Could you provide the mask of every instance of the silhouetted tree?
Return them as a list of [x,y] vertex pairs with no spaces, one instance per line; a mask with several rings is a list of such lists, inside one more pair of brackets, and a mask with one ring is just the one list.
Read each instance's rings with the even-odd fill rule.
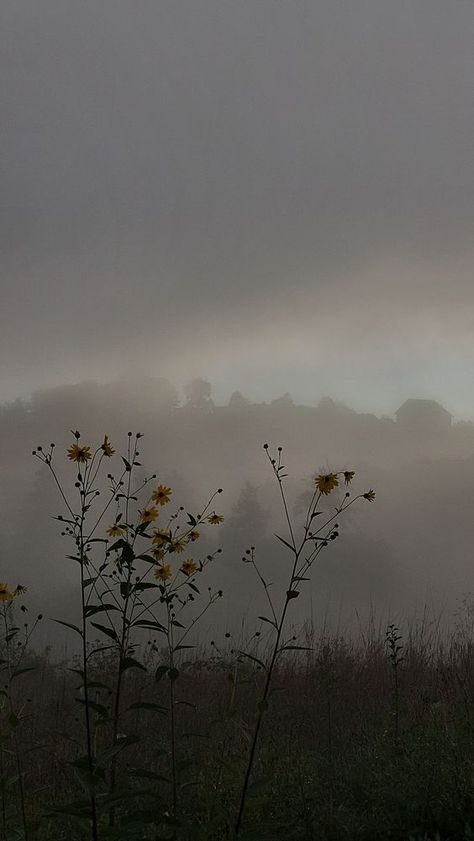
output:
[[290,394],[287,391],[285,394],[271,401],[271,407],[275,409],[283,409],[292,408],[294,405],[293,400]]
[[184,388],[184,395],[188,406],[192,408],[203,409],[214,408],[214,403],[211,397],[212,386],[209,382],[201,378],[195,378],[186,384]]
[[234,391],[231,396],[229,400],[229,409],[235,410],[239,410],[247,407],[250,405],[250,401],[239,391]]
[[227,519],[225,532],[230,533],[233,539],[241,537],[251,541],[260,539],[265,533],[268,519],[268,515],[259,501],[258,496],[258,488],[249,481],[246,481],[232,510],[231,514]]

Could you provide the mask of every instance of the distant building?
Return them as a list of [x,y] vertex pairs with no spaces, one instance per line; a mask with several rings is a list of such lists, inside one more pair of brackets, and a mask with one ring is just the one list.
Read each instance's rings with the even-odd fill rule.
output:
[[452,416],[446,409],[434,400],[422,399],[407,399],[395,413],[398,424],[408,431],[415,432],[422,432],[426,434],[441,433],[451,428]]

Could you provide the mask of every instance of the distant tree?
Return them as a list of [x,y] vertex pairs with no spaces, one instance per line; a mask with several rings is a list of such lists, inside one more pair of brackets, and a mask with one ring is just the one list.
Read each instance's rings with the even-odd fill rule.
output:
[[184,388],[184,395],[188,406],[194,408],[205,409],[214,408],[214,403],[211,397],[212,386],[209,382],[201,378],[195,378],[186,384]]
[[239,391],[234,391],[230,397],[228,405],[230,409],[237,410],[244,408],[250,405],[250,401]]
[[323,396],[320,400],[317,407],[320,411],[331,412],[336,411],[336,405],[334,400],[328,396]]
[[290,408],[294,406],[293,400],[290,394],[287,391],[285,394],[271,401],[271,405],[273,408],[282,409]]
[[227,518],[226,525],[226,531],[232,531],[235,538],[238,533],[250,540],[254,539],[256,540],[265,533],[267,524],[268,516],[265,510],[259,501],[258,494],[258,488],[249,481],[246,481],[232,510],[231,515]]
[[336,401],[326,395],[325,397],[321,398],[317,407],[318,411],[327,415],[336,415],[341,416],[356,415],[355,411],[347,406],[341,401]]

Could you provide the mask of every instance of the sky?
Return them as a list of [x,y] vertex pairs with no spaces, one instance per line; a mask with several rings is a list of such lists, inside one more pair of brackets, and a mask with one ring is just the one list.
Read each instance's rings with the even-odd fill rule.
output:
[[5,0],[0,4],[1,154],[0,232],[1,238],[0,403],[60,383],[110,378],[124,372],[171,377],[179,386],[197,375],[211,380],[217,402],[238,388],[253,399],[269,399],[289,390],[295,401],[315,404],[325,393],[359,408],[391,415],[407,396],[438,399],[457,417],[474,419],[474,281],[473,277],[474,159],[474,4],[469,0],[147,0]]

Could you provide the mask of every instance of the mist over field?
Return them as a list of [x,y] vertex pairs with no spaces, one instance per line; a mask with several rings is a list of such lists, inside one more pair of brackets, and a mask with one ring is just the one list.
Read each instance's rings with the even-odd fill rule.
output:
[[[154,474],[173,489],[173,505],[197,513],[217,488],[224,488],[217,504],[226,521],[198,548],[201,556],[221,546],[223,551],[207,574],[207,581],[224,589],[224,598],[206,618],[201,639],[238,627],[244,613],[249,629],[264,605],[254,571],[241,561],[246,549],[254,544],[259,562],[278,595],[290,563],[288,552],[274,536],[275,532],[288,537],[277,486],[262,445],[282,446],[288,478],[284,480],[292,513],[299,524],[316,475],[334,470],[355,470],[351,493],[377,490],[374,504],[361,499],[340,522],[340,537],[321,554],[311,572],[312,581],[303,595],[295,621],[301,625],[306,618],[320,629],[353,633],[372,617],[380,625],[394,620],[414,623],[428,612],[430,619],[452,627],[465,599],[470,600],[472,581],[474,422],[453,422],[449,413],[434,401],[409,399],[398,415],[381,417],[356,411],[327,397],[312,406],[296,405],[288,393],[267,403],[253,403],[236,391],[225,405],[214,403],[210,382],[197,379],[181,396],[169,381],[150,377],[142,380],[121,379],[104,383],[88,382],[39,391],[28,401],[5,404],[0,411],[2,565],[4,578],[28,586],[31,602],[49,616],[69,619],[77,613],[76,565],[64,557],[74,550],[70,540],[59,536],[61,525],[51,516],[67,513],[50,474],[30,453],[38,446],[55,442],[55,466],[72,499],[77,469],[65,456],[73,438],[70,430],[80,429],[84,443],[99,446],[106,432],[118,452],[125,452],[128,430],[141,431],[139,477]],[[42,633],[52,640],[57,633],[52,625]],[[110,524],[105,518],[100,536]],[[328,496],[327,509],[336,504]]]

